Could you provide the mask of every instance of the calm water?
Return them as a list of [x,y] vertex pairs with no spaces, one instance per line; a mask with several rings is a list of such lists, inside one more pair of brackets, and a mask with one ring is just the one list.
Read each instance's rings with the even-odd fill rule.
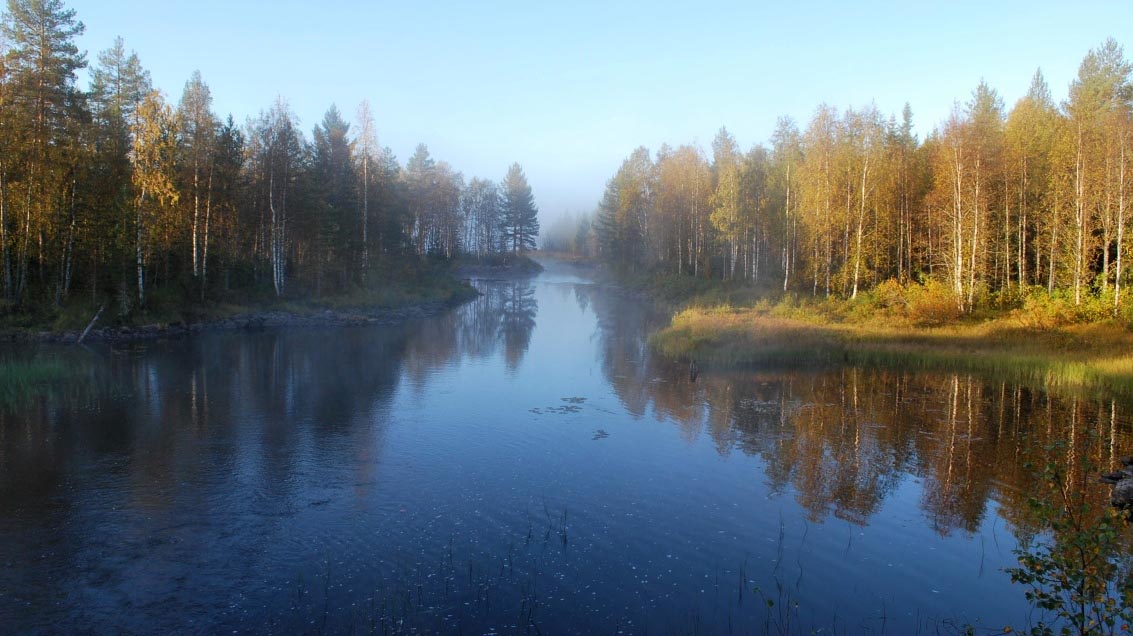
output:
[[180,341],[7,352],[11,355],[63,358],[80,376],[68,389],[29,402],[0,405],[0,634],[313,633],[614,634],[743,633],[924,633],[966,623],[995,627],[1037,619],[1002,569],[1013,565],[1017,534],[1029,532],[1025,511],[1034,449],[1056,439],[1104,464],[1130,445],[1127,408],[1107,402],[1061,399],[967,375],[920,375],[845,369],[808,373],[703,374],[692,384],[685,368],[651,357],[645,337],[658,318],[637,303],[560,266],[531,281],[477,281],[483,297],[444,316],[405,326],[208,335]]

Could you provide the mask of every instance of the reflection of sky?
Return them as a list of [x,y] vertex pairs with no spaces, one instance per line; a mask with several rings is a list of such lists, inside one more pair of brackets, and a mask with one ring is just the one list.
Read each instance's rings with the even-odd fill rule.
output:
[[[629,620],[653,633],[680,630],[695,613],[705,633],[721,632],[730,620],[760,626],[762,606],[750,599],[755,587],[798,600],[804,626],[827,627],[836,614],[844,632],[862,624],[876,632],[911,633],[923,617],[1015,623],[1026,613],[1022,590],[1010,585],[1002,568],[1013,565],[1011,528],[1002,520],[1014,458],[996,467],[986,459],[999,449],[987,425],[1000,390],[981,392],[978,383],[861,373],[703,375],[690,385],[685,368],[650,357],[641,322],[648,317],[634,303],[559,269],[530,282],[480,282],[486,295],[452,313],[394,329],[352,329],[210,335],[110,359],[130,390],[105,396],[99,406],[29,411],[20,422],[39,436],[0,438],[0,562],[14,565],[0,572],[0,628],[19,595],[42,591],[21,615],[41,618],[47,630],[90,625],[97,631],[162,631],[191,618],[211,632],[226,627],[263,630],[265,616],[286,617],[299,583],[328,579],[333,632],[368,593],[405,577],[436,596],[450,544],[458,568],[482,573],[500,567],[501,555],[515,552],[520,574],[500,584],[499,599],[516,603],[515,581],[537,569],[543,620],[589,634]],[[530,286],[532,319],[514,321],[509,339],[500,313]],[[1059,418],[1066,406],[1022,397],[1010,410]],[[999,444],[1012,449],[1032,421],[998,423]],[[946,404],[975,405],[948,418]],[[172,613],[170,602],[184,597],[194,601]],[[61,606],[50,603],[57,589],[70,600]],[[25,439],[51,440],[45,446],[23,446]],[[569,542],[558,544],[559,527],[569,529]]]
[[[611,355],[591,303],[580,303],[573,284],[540,280],[536,285],[538,313],[529,348],[517,371],[509,374],[502,350],[487,359],[445,368],[432,377],[426,395],[399,392],[392,409],[404,423],[393,428],[388,451],[391,456],[417,455],[412,488],[403,494],[407,501],[431,499],[455,527],[508,528],[523,524],[526,513],[542,518],[544,503],[555,513],[566,508],[590,553],[585,558],[609,564],[604,573],[582,568],[568,572],[574,586],[605,584],[613,597],[626,593],[626,572],[663,577],[674,563],[688,571],[671,576],[686,583],[708,563],[736,577],[739,563],[748,561],[748,576],[765,590],[782,581],[818,624],[835,616],[880,626],[881,614],[888,610],[890,625],[914,625],[917,617],[980,619],[1018,615],[1023,609],[1022,596],[1001,570],[1013,564],[1011,535],[1001,527],[997,540],[989,539],[994,514],[975,535],[941,535],[926,518],[920,481],[906,473],[863,526],[828,516],[813,524],[793,489],[769,496],[760,459],[721,451],[709,434],[686,438],[659,412],[643,418],[628,414],[607,373],[603,358]],[[577,412],[557,412],[573,397],[586,398]],[[655,368],[656,377],[642,377],[645,383],[674,381]],[[777,552],[780,522],[784,531],[782,562]],[[587,599],[576,599],[583,608],[592,605]],[[594,439],[599,429],[609,436]]]

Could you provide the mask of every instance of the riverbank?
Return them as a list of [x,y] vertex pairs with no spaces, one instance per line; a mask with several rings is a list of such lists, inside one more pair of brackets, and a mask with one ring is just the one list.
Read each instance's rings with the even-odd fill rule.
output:
[[0,319],[0,342],[77,342],[92,318],[101,310],[99,317],[83,341],[126,341],[180,337],[204,331],[254,331],[277,328],[394,324],[439,314],[479,295],[471,285],[449,272],[393,282],[366,289],[315,298],[300,297],[227,299],[219,302],[180,305],[165,299],[157,299],[148,311],[135,314],[117,315],[109,302],[99,306],[89,303],[74,303],[51,313],[25,315],[11,313]]
[[684,360],[695,360],[701,368],[749,368],[762,365],[796,368],[816,367],[839,363],[872,367],[984,373],[1019,384],[1053,390],[1133,397],[1133,333],[1115,321],[1038,327],[1014,312],[975,321],[963,321],[931,326],[916,325],[876,315],[845,322],[833,322],[818,314],[796,311],[791,313],[765,305],[739,308],[724,305],[710,308],[690,308],[675,314],[669,326],[652,335],[651,342],[663,355]]
[[480,257],[472,256],[464,256],[455,261],[454,270],[459,277],[489,278],[500,277],[504,278],[533,276],[542,272],[545,267],[527,255],[497,254]]
[[630,293],[651,301],[674,314],[669,325],[651,335],[650,342],[663,356],[693,362],[703,369],[746,369],[764,365],[782,368],[815,368],[839,363],[880,368],[974,372],[1046,390],[1133,398],[1133,332],[1130,328],[1130,308],[1124,305],[1114,317],[1112,296],[1099,295],[1075,304],[1070,297],[1048,295],[1045,289],[1034,288],[1006,297],[985,300],[975,312],[960,312],[950,291],[938,283],[900,285],[890,281],[850,299],[805,297],[737,283],[683,276],[644,274],[614,277]]

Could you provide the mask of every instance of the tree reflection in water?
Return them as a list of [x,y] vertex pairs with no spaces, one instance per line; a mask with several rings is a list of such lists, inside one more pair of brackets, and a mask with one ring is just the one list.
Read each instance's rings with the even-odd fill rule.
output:
[[[0,588],[16,589],[26,615],[53,627],[93,624],[105,631],[125,620],[140,633],[176,631],[179,618],[159,605],[170,587],[207,603],[194,616],[221,627],[256,625],[265,616],[293,618],[290,595],[297,576],[328,576],[327,554],[335,555],[332,624],[345,630],[362,589],[411,590],[420,583],[436,602],[463,604],[493,578],[493,604],[463,617],[469,633],[498,624],[501,609],[535,594],[561,603],[540,605],[539,615],[599,630],[626,616],[668,624],[681,612],[705,610],[710,632],[763,614],[728,590],[713,599],[697,596],[705,576],[747,577],[748,591],[779,575],[777,551],[762,544],[775,524],[765,514],[786,511],[787,555],[801,568],[854,567],[869,556],[867,542],[885,552],[908,533],[921,542],[935,531],[953,559],[966,559],[1000,517],[1025,537],[1042,528],[1028,506],[1045,445],[1061,441],[1060,472],[1083,495],[1103,504],[1109,492],[1083,471],[1081,459],[1108,467],[1133,443],[1126,404],[1062,396],[965,374],[931,374],[846,368],[704,373],[693,384],[684,365],[652,355],[647,334],[668,319],[634,299],[591,283],[478,281],[482,296],[450,313],[399,327],[214,334],[177,342],[64,350],[87,375],[94,390],[58,393],[0,413],[0,541],[7,550]],[[579,400],[569,415],[532,415],[522,399],[560,389],[553,397]],[[904,582],[875,572],[854,575],[854,584],[904,594]],[[874,525],[859,554],[842,554],[840,532]],[[810,611],[828,611],[831,592],[795,585]],[[232,585],[263,606],[248,615],[233,614]],[[497,561],[517,549],[520,568],[501,582]],[[151,603],[133,618],[119,616],[124,599]],[[935,580],[908,593],[913,603],[933,598]],[[868,604],[873,597],[850,590],[832,602]],[[934,578],[950,563],[939,554],[924,562]],[[595,596],[572,596],[583,579],[602,591]],[[643,605],[638,597],[646,571],[654,597]],[[301,611],[322,612],[326,602],[303,600]],[[970,575],[965,564],[949,569],[954,582]],[[85,599],[74,606],[56,606],[58,597]],[[919,541],[898,558],[916,561]],[[827,522],[807,538],[806,526],[815,521]],[[525,572],[542,573],[529,590]],[[992,595],[1012,596],[984,580]],[[885,528],[894,509],[905,517]]]
[[423,383],[434,369],[461,359],[481,360],[496,355],[502,346],[507,367],[513,371],[518,368],[528,348],[535,327],[538,308],[534,284],[529,278],[511,281],[477,281],[476,286],[481,295],[450,313],[425,321],[410,339],[405,357],[406,371],[415,382]]
[[1026,500],[1036,493],[1036,467],[1041,467],[1045,448],[1059,441],[1069,450],[1055,459],[1068,484],[1088,484],[1083,496],[1101,505],[1108,500],[1108,489],[1082,478],[1083,466],[1114,467],[1120,454],[1133,448],[1129,409],[1116,401],[1051,396],[1044,392],[974,375],[847,368],[812,370],[755,369],[749,372],[702,373],[696,383],[689,382],[684,366],[649,354],[647,333],[658,318],[635,302],[579,285],[576,292],[580,305],[595,310],[601,327],[602,368],[629,413],[675,423],[687,440],[708,434],[722,456],[736,451],[761,458],[773,492],[791,493],[814,521],[831,516],[866,525],[903,481],[916,480],[921,488],[920,509],[936,533],[977,532],[993,500],[1001,513],[1018,531],[1034,531]]

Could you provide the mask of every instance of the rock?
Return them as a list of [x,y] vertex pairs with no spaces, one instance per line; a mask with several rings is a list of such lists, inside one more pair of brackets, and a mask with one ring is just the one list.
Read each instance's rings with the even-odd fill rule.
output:
[[1099,480],[1103,483],[1112,484],[1111,503],[1114,507],[1125,509],[1133,508],[1133,457],[1123,456],[1119,460],[1123,466],[1120,470],[1101,474]]
[[1115,507],[1123,509],[1133,508],[1133,478],[1126,478],[1118,482],[1113,488],[1111,496],[1111,504]]

